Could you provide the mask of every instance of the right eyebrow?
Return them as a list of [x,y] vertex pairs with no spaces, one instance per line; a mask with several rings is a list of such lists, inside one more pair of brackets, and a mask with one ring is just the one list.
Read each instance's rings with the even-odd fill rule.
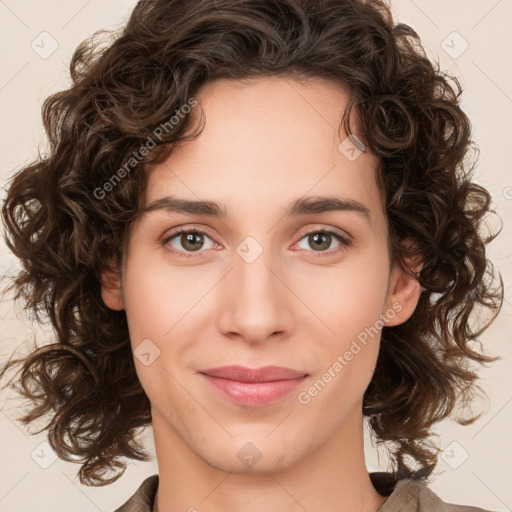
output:
[[226,211],[225,206],[211,201],[180,199],[173,196],[166,196],[152,202],[141,210],[141,216],[153,211],[160,210],[164,210],[186,214],[206,215],[218,218],[224,218],[226,215]]

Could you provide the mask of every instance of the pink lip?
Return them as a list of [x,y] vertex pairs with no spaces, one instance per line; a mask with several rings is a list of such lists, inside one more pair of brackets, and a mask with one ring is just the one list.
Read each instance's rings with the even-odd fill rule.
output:
[[253,406],[261,406],[274,402],[288,394],[301,384],[308,374],[287,368],[271,366],[256,369],[252,369],[240,366],[227,366],[205,370],[200,372],[213,387],[217,391],[239,404]]

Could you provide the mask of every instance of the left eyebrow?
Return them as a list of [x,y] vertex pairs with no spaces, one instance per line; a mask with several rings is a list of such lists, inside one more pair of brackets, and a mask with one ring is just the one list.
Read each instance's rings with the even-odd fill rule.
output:
[[[334,211],[348,211],[360,214],[369,221],[371,217],[371,213],[369,208],[363,204],[355,200],[342,198],[334,196],[305,196],[294,201],[288,206],[285,212],[285,217],[295,217],[303,215]],[[211,201],[182,199],[172,196],[167,196],[154,201],[142,209],[140,213],[141,216],[152,211],[161,210],[165,210],[183,214],[211,216],[217,218],[226,218],[227,212],[225,205]]]
[[360,214],[369,221],[371,217],[371,213],[369,208],[363,204],[355,200],[342,198],[335,196],[305,196],[294,201],[287,209],[285,213],[285,217],[292,217],[301,215],[335,211],[350,211]]

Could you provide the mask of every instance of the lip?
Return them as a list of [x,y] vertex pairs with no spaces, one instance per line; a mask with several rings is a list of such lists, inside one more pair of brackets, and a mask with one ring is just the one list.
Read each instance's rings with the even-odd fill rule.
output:
[[233,365],[203,370],[199,372],[212,387],[223,396],[241,405],[254,406],[263,406],[277,401],[290,393],[296,388],[308,377],[307,373],[282,367],[270,366],[253,369],[237,365]]

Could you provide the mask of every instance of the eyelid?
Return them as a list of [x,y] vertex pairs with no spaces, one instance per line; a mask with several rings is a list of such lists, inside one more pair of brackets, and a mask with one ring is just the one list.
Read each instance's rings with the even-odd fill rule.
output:
[[345,231],[341,230],[341,229],[330,226],[324,226],[320,227],[316,226],[318,227],[309,228],[304,231],[300,233],[298,242],[299,241],[306,236],[310,234],[321,232],[338,235],[342,238],[351,243],[353,241],[352,236]]
[[295,246],[306,237],[311,234],[321,233],[331,235],[341,244],[336,248],[325,251],[315,251],[311,250],[305,252],[316,254],[316,257],[328,257],[337,255],[343,252],[354,243],[351,235],[337,228],[331,227],[320,227],[316,227],[310,228],[300,234],[297,241],[293,245]]
[[[203,235],[207,237],[216,245],[220,245],[213,238],[205,229],[197,227],[193,225],[194,226],[189,227],[185,227],[181,226],[166,233],[162,238],[161,244],[165,246],[169,244],[171,240],[183,234],[194,233],[198,233]],[[194,255],[195,252],[199,253],[206,252],[205,250],[191,251],[190,252],[184,251],[170,250],[173,254],[184,255]]]

